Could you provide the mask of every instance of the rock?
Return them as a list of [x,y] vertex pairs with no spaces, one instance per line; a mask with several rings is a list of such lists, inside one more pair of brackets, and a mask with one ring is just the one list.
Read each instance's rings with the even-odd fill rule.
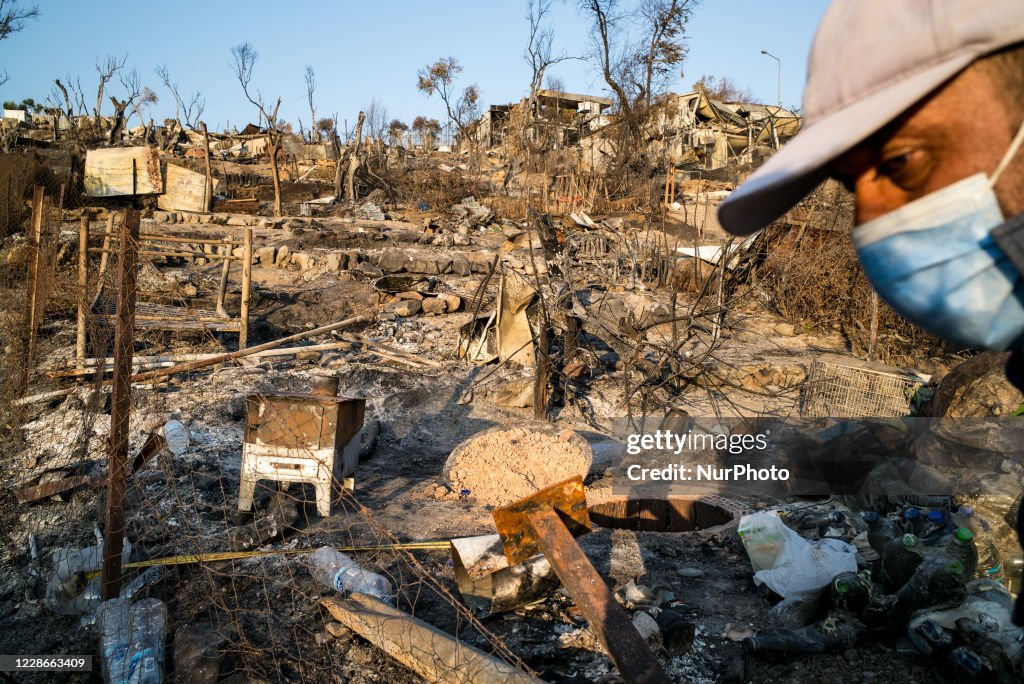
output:
[[328,270],[333,272],[341,270],[345,267],[346,261],[344,253],[334,252],[327,255],[326,262]]
[[401,317],[409,317],[415,315],[421,311],[422,305],[420,301],[412,299],[394,300],[386,306],[386,311],[393,313]]
[[486,274],[490,272],[492,257],[488,255],[475,255],[470,257],[471,271],[475,274]]
[[258,264],[266,266],[273,266],[275,259],[277,250],[276,246],[265,246],[255,249],[253,255],[253,261]]
[[455,246],[468,246],[473,244],[472,240],[469,236],[460,234],[455,234],[452,238],[452,244]]
[[459,255],[452,258],[451,269],[452,273],[461,276],[469,276],[472,272],[471,262],[464,256]]
[[445,301],[439,297],[431,297],[423,300],[422,305],[423,312],[426,314],[441,314],[445,313],[447,309]]
[[445,300],[445,309],[446,313],[451,313],[456,311],[462,306],[462,300],[458,295],[450,294],[442,294],[437,298]]
[[398,318],[395,313],[390,311],[384,311],[378,314],[378,319],[382,321],[394,321]]
[[444,274],[450,272],[452,267],[452,258],[442,256],[437,258],[435,261],[436,271],[437,274]]
[[227,220],[226,225],[233,226],[249,226],[249,221],[248,217],[240,215],[231,215]]
[[397,250],[386,250],[381,254],[378,266],[384,273],[401,273],[406,271],[409,265],[410,261],[406,254]]
[[275,259],[275,265],[279,268],[284,268],[291,262],[291,251],[287,245],[282,245],[277,249],[277,253]]
[[316,267],[317,263],[316,258],[311,254],[303,252],[297,252],[292,255],[291,262],[292,264],[297,266],[303,272],[311,270]]
[[395,299],[408,299],[420,301],[424,301],[424,297],[421,293],[413,291],[405,291],[407,292],[402,292],[395,295]]
[[383,277],[383,271],[370,263],[363,261],[365,262],[358,263],[353,270],[360,272],[375,278]]
[[680,577],[689,578],[701,578],[705,575],[704,571],[698,568],[688,567],[678,568],[677,573]]
[[774,326],[774,331],[778,334],[782,336],[790,337],[796,335],[796,328],[793,324],[784,322],[778,324]]
[[433,275],[438,273],[437,264],[436,260],[431,257],[417,256],[410,260],[407,269],[409,272]]
[[153,211],[153,218],[156,223],[169,223],[170,217],[168,213],[163,211]]

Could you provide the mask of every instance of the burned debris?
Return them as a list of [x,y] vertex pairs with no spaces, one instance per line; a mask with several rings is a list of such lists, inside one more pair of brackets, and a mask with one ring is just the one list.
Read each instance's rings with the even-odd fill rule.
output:
[[[1021,676],[1021,649],[1009,612],[1024,567],[1008,521],[1019,499],[1021,465],[963,426],[925,420],[1014,414],[1024,399],[991,378],[999,359],[962,359],[907,324],[871,294],[848,245],[832,239],[853,222],[849,197],[830,181],[768,229],[742,240],[728,237],[716,219],[717,204],[801,129],[800,115],[778,105],[731,99],[700,84],[691,92],[643,91],[661,76],[603,69],[611,97],[540,86],[556,56],[537,54],[529,97],[484,109],[475,85],[456,90],[459,62],[442,58],[420,73],[420,90],[443,101],[450,123],[422,117],[409,126],[371,111],[349,112],[355,125],[343,135],[337,117],[317,119],[313,67],[305,72],[310,118],[296,133],[251,83],[258,54],[245,42],[232,50],[234,73],[258,120],[240,129],[208,130],[201,95],[183,96],[165,66],[157,73],[174,98],[175,118],[145,123],[142,84],[101,117],[103,87],[125,67],[112,57],[93,115],[77,104],[82,86],[59,82],[57,107],[7,111],[0,125],[0,287],[8,304],[0,314],[0,516],[4,525],[0,652],[91,653],[103,681],[708,682],[928,679],[947,675],[1012,682]],[[682,57],[635,54],[626,66],[677,65]],[[666,29],[686,25],[687,3],[667,2]],[[983,474],[964,475],[965,454],[994,460]]]

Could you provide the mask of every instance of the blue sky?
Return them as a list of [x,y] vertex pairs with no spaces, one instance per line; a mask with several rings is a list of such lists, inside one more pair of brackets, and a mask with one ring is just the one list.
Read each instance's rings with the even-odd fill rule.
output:
[[[390,116],[409,121],[420,113],[444,120],[442,105],[415,90],[416,70],[442,56],[455,56],[465,68],[459,84],[478,83],[485,105],[517,100],[528,90],[529,70],[521,58],[527,35],[525,0],[480,2],[465,0],[367,2],[251,0],[244,2],[177,0],[168,3],[95,0],[37,0],[43,16],[0,44],[0,66],[8,71],[11,79],[0,90],[0,100],[43,99],[50,91],[55,77],[78,76],[91,107],[95,100],[97,78],[93,62],[107,54],[124,55],[161,99],[151,111],[157,119],[173,115],[173,100],[154,74],[154,66],[165,64],[182,91],[200,90],[207,99],[205,119],[213,130],[257,119],[230,70],[230,47],[249,40],[260,54],[252,83],[268,98],[282,96],[281,115],[287,120],[308,119],[302,72],[308,63],[316,69],[318,113],[352,121],[374,96],[382,101]],[[688,28],[689,56],[673,89],[684,93],[702,73],[729,77],[767,103],[776,100],[776,62],[760,53],[763,48],[782,59],[782,104],[798,106],[804,81],[807,53],[827,0],[703,0]],[[571,55],[582,55],[588,47],[588,27],[572,1],[556,2],[552,14],[556,46]],[[568,61],[553,70],[570,92],[602,93],[605,85],[589,62]],[[121,87],[114,81],[114,95],[120,95]]]

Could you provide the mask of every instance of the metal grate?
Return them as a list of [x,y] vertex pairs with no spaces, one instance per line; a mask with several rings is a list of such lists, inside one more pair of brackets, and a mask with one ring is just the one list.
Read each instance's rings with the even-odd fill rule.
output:
[[911,399],[922,383],[916,379],[897,374],[824,361],[814,361],[802,389],[800,412],[801,416],[858,418],[865,417],[898,417],[910,414]]

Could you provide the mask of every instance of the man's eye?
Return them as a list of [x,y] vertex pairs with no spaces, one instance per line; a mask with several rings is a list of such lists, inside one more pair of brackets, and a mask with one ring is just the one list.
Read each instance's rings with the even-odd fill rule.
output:
[[900,175],[906,172],[910,157],[910,153],[907,153],[891,157],[883,161],[879,166],[879,174],[885,176],[889,177],[894,179]]

